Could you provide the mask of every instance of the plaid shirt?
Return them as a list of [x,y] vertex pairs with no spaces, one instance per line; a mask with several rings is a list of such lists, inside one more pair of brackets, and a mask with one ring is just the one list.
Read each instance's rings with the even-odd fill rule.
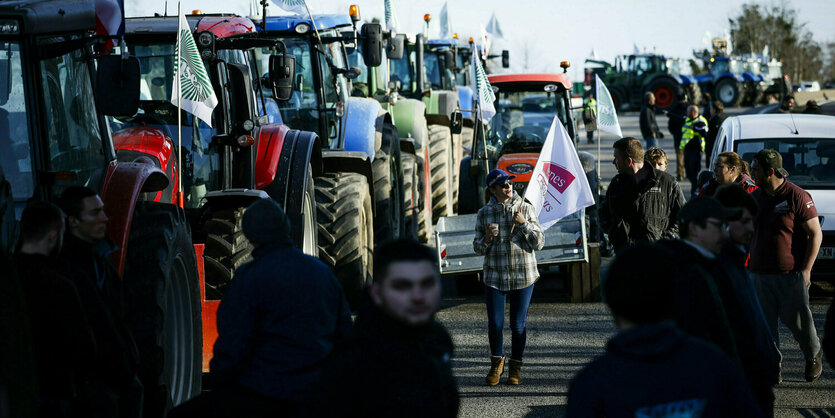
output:
[[[513,197],[505,203],[500,203],[493,197],[478,213],[473,244],[474,250],[478,255],[484,255],[484,284],[501,291],[517,290],[525,288],[536,282],[539,277],[534,250],[542,250],[544,243],[544,233],[536,218],[533,206],[527,202],[522,203],[522,198],[514,191]],[[488,244],[483,241],[490,223],[499,224],[499,235]],[[525,214],[527,222],[521,225],[514,223],[514,217],[521,204],[526,205]],[[512,238],[510,232],[513,227]]]

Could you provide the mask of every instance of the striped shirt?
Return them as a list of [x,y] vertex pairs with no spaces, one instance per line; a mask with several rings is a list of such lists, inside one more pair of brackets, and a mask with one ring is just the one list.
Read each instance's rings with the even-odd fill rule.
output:
[[[537,220],[533,206],[528,202],[524,202],[526,222],[520,225],[514,222],[515,214],[523,203],[521,197],[514,191],[513,197],[505,203],[499,203],[494,197],[482,208],[478,211],[473,244],[475,254],[484,255],[484,284],[501,291],[516,290],[525,288],[535,283],[539,277],[534,250],[542,250],[544,243],[544,233]],[[489,243],[485,243],[484,238],[490,223],[499,224],[499,235]],[[511,238],[511,228],[513,233]]]

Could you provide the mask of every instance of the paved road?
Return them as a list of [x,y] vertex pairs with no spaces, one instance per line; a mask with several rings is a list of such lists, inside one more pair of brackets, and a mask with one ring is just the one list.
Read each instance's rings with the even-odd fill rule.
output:
[[[523,417],[562,416],[566,405],[567,387],[571,377],[593,358],[603,352],[605,343],[616,330],[604,304],[568,304],[559,302],[564,296],[560,280],[558,276],[544,278],[537,286],[528,319],[528,344],[526,350],[523,386],[512,387],[502,384],[490,388],[483,384],[489,365],[489,352],[486,331],[486,310],[481,298],[471,291],[479,288],[469,283],[469,296],[445,299],[444,307],[437,317],[447,326],[455,341],[456,349],[454,368],[462,398],[461,417]],[[803,382],[803,361],[801,353],[783,326],[781,334],[784,341],[784,383],[776,391],[778,416],[835,417],[835,371],[826,366],[822,377],[814,383]],[[607,185],[615,173],[612,158],[612,144],[617,138],[608,134],[602,134],[600,147],[601,163],[601,183]],[[640,137],[637,112],[620,115],[620,122],[624,135]],[[658,121],[666,137],[659,142],[669,156],[675,156],[672,141],[666,128],[666,117],[659,115]],[[827,305],[815,304],[813,308],[818,329],[822,330]],[[585,135],[581,128],[579,149],[597,154],[598,146],[586,144]],[[689,182],[680,182],[685,196],[689,196]],[[506,330],[505,343],[509,352],[510,336]],[[742,109],[731,109],[731,114],[741,113]],[[674,159],[668,171],[674,173]]]

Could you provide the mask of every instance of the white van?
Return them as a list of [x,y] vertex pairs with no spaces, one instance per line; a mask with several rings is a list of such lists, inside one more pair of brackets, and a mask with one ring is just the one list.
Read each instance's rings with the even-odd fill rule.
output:
[[710,164],[711,172],[715,164],[715,156],[723,152],[730,151],[736,152],[750,165],[756,153],[762,149],[769,148],[779,151],[783,158],[783,166],[789,173],[788,180],[809,192],[817,208],[823,232],[823,240],[817,260],[813,268],[813,278],[832,281],[835,276],[835,117],[826,115],[788,114],[765,114],[763,115],[746,115],[730,117],[724,121],[718,132],[712,153],[714,160]]

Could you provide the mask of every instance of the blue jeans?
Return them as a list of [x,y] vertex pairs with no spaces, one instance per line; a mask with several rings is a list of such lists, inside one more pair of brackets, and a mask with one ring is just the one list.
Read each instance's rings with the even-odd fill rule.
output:
[[647,150],[650,148],[658,145],[657,139],[652,137],[645,137],[644,139],[646,143],[646,147],[645,150]]
[[490,348],[492,356],[504,356],[503,343],[503,331],[505,314],[505,302],[508,301],[510,305],[510,326],[512,334],[512,344],[511,359],[522,360],[526,339],[526,321],[534,284],[522,289],[507,291],[501,291],[485,285],[485,293],[488,316],[488,333]]

